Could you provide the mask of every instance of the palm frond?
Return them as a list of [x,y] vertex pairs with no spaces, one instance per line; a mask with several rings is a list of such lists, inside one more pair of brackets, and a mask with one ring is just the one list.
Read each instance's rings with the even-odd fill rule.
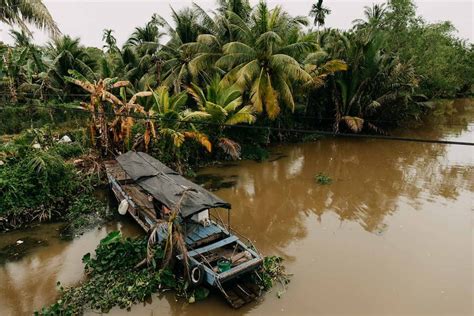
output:
[[363,128],[364,123],[364,119],[358,117],[352,116],[344,116],[340,119],[343,120],[350,129],[355,133],[359,133]]
[[225,122],[226,125],[233,125],[243,123],[251,124],[255,122],[256,121],[256,117],[254,114],[253,108],[250,106],[245,106],[236,113],[232,114]]
[[228,138],[220,138],[218,144],[218,145],[223,151],[234,159],[238,159],[240,158],[241,150],[241,146],[236,142]]
[[184,132],[184,136],[187,138],[190,138],[195,140],[200,144],[209,152],[213,151],[212,150],[212,145],[208,138],[205,134],[198,132],[194,131],[190,131],[188,132]]

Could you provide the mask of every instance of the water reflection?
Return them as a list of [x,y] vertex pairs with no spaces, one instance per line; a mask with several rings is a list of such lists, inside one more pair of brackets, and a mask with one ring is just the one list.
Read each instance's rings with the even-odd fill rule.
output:
[[[233,202],[233,223],[241,231],[255,238],[260,246],[269,251],[277,251],[287,246],[292,240],[304,238],[307,233],[304,223],[309,214],[314,214],[321,223],[323,213],[330,212],[336,213],[342,223],[346,221],[356,222],[367,231],[379,234],[390,228],[384,221],[399,209],[399,202],[402,197],[417,210],[424,201],[442,197],[448,200],[456,200],[462,190],[474,192],[473,153],[471,148],[457,146],[454,151],[450,145],[351,139],[327,139],[316,142],[293,146],[282,146],[273,149],[280,153],[280,159],[259,163],[246,161],[237,166],[224,169],[208,168],[203,174],[216,174],[224,179],[239,174],[234,187],[220,190],[217,194]],[[467,120],[461,120],[456,124],[442,125],[438,122],[432,122],[420,129],[409,131],[423,138],[440,139],[454,135],[461,137],[466,134],[474,135],[473,125],[469,125]],[[313,177],[320,172],[326,174],[333,178],[333,184],[326,186],[317,185]],[[473,115],[471,109],[463,109],[463,117]]]

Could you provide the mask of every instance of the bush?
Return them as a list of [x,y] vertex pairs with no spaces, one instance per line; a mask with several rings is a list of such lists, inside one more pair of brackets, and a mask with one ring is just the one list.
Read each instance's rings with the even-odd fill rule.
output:
[[57,143],[52,147],[51,151],[57,154],[63,158],[65,159],[69,159],[75,157],[77,157],[83,154],[84,154],[84,148],[78,143],[75,142],[71,143]]
[[79,187],[79,182],[75,172],[73,166],[65,163],[60,155],[56,153],[39,150],[30,150],[25,156],[9,162],[0,168],[0,213],[4,213],[8,211],[14,211],[24,208],[32,209],[47,205],[57,208],[63,206],[69,196],[76,194]]

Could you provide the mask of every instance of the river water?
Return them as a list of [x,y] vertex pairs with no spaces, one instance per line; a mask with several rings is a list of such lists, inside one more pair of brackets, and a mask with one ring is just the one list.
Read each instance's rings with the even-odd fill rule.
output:
[[[212,295],[208,300],[194,304],[176,301],[172,294],[154,297],[151,303],[134,306],[130,312],[118,309],[111,310],[111,315],[397,315],[473,315],[473,252],[474,148],[465,146],[362,139],[336,139],[328,138],[310,143],[273,147],[270,160],[263,162],[244,161],[202,169],[198,178],[208,186],[217,187],[216,194],[232,203],[232,226],[255,242],[260,251],[267,255],[278,255],[285,258],[287,271],[294,274],[288,288],[281,298],[277,298],[278,287],[257,301],[238,310],[232,310],[218,295]],[[89,232],[69,242],[58,240],[57,225],[44,225],[30,231],[0,235],[0,247],[30,235],[43,240],[43,244],[30,250],[22,259],[0,265],[0,315],[26,314],[54,301],[56,295],[55,284],[58,279],[65,285],[75,284],[83,278],[81,258],[84,253],[92,251],[109,230],[120,229],[127,235],[141,234],[138,227],[128,219]],[[474,142],[474,105],[472,101],[458,100],[445,108],[446,115],[420,126],[406,129],[394,134],[434,139],[444,139]],[[320,172],[333,178],[330,185],[319,185],[314,178]]]

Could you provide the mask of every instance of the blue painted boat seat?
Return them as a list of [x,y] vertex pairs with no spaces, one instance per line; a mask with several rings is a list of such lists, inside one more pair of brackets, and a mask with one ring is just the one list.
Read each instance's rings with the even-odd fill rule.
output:
[[219,241],[203,247],[188,252],[188,256],[191,257],[208,252],[215,249],[221,248],[225,246],[233,243],[237,241],[238,241],[238,237],[234,235],[232,235],[220,241]]
[[186,244],[191,245],[205,238],[207,238],[213,235],[218,234],[223,232],[223,230],[213,222],[208,226],[204,226],[200,224],[192,222],[186,222]]

